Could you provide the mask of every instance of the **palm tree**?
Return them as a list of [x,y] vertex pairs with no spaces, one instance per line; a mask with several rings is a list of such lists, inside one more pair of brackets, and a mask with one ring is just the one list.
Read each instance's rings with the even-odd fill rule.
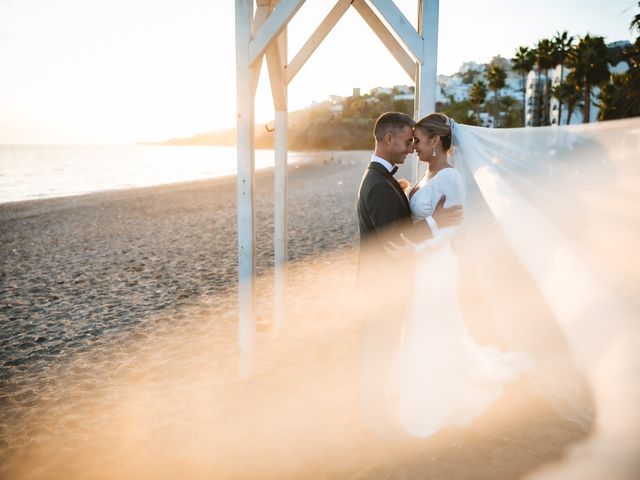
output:
[[[634,16],[634,17],[631,23],[630,24],[630,30],[638,30],[639,34],[640,32],[640,13],[639,13]],[[638,7],[640,7],[640,0],[638,3]]]
[[526,118],[526,77],[533,67],[535,63],[535,53],[526,46],[519,46],[512,60],[512,70],[521,74],[522,82],[523,122],[524,126]]
[[601,121],[619,118],[623,118],[622,115],[620,101],[621,92],[624,88],[627,80],[626,76],[622,74],[614,74],[611,78],[611,82],[604,85],[603,86],[598,96],[598,120]]
[[573,112],[576,108],[582,108],[580,86],[568,80],[564,83],[562,88],[566,90],[566,94],[564,98],[567,108],[568,115],[567,120],[567,125],[569,125],[571,121],[571,117]]
[[496,64],[493,64],[487,73],[487,77],[490,89],[494,90],[494,126],[498,128],[499,109],[499,93],[501,89],[505,87],[506,74],[503,68]]
[[520,123],[521,119],[517,106],[519,103],[517,99],[511,96],[507,95],[505,96],[501,96],[500,99],[501,109],[505,114],[501,122],[501,127],[520,127],[524,125]]
[[[538,98],[536,103],[537,111],[537,125],[549,125],[549,92],[550,88],[548,70],[554,67],[554,47],[552,41],[548,39],[541,39],[536,45],[535,51],[536,57],[536,69],[538,74],[537,93]],[[545,71],[545,76],[544,85],[542,82],[542,71]]]
[[628,71],[623,74],[626,79],[625,84],[621,91],[621,96],[624,100],[624,104],[622,108],[622,113],[624,117],[636,116],[640,115],[640,37],[638,37],[634,43],[625,49],[624,53],[626,61],[630,67]]
[[[568,115],[566,125],[570,124],[572,114],[580,104],[581,96],[581,91],[579,86],[574,82],[567,79],[567,81],[553,87],[551,93],[560,102],[566,104]],[[557,124],[561,125],[561,116]]]
[[583,123],[589,123],[590,119],[591,93],[593,87],[609,80],[610,74],[607,61],[608,55],[608,51],[603,37],[591,37],[588,33],[585,37],[581,38],[576,46],[572,48],[567,58],[567,65],[574,70],[569,75],[575,83],[581,87],[583,94]]
[[477,122],[480,126],[480,108],[481,104],[486,100],[487,91],[486,84],[481,80],[477,80],[472,86],[470,90],[469,99],[471,103],[475,106],[476,112]]
[[[573,44],[574,37],[569,35],[566,30],[561,33],[558,31],[553,39],[554,51],[554,60],[555,66],[560,65],[560,84],[564,83],[564,64]],[[558,112],[558,121],[560,125],[562,110],[562,99],[559,99]]]
[[463,74],[463,83],[466,84],[471,84],[474,82],[475,76],[479,74],[479,72],[471,68],[467,72]]
[[623,50],[623,58],[630,67],[626,72],[619,74],[615,74],[611,76],[611,82],[603,85],[599,97],[599,109],[598,120],[604,120],[640,116],[640,36],[634,43]]

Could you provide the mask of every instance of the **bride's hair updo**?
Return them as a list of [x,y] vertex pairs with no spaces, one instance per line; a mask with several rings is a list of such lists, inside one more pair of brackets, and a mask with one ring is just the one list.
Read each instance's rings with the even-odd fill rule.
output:
[[451,123],[450,119],[445,115],[441,113],[433,113],[424,117],[418,121],[415,127],[417,129],[419,128],[431,137],[436,135],[440,137],[443,149],[446,153],[450,149],[452,140]]

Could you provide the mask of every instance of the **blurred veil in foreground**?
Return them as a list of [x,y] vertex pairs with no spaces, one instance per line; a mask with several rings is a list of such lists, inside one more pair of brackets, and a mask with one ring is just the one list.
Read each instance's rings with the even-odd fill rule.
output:
[[[141,323],[100,340],[80,337],[78,349],[43,369],[39,357],[0,389],[0,477],[15,479],[159,479],[433,478],[635,480],[640,472],[640,257],[635,250],[640,247],[640,118],[580,126],[509,129],[485,129],[455,124],[452,160],[464,183],[464,221],[450,241],[452,254],[399,259],[377,254],[368,265],[374,281],[364,306],[356,300],[353,229],[345,229],[341,248],[303,257],[289,266],[286,327],[275,335],[267,330],[257,335],[254,377],[244,380],[237,376],[237,292],[233,289],[202,296],[172,311],[150,311]],[[471,332],[479,345],[528,354],[534,369],[498,401],[502,387],[487,390],[487,412],[464,428],[439,428],[421,438],[385,438],[362,427],[369,419],[384,434],[398,425],[380,419],[401,410],[403,369],[397,354],[402,341],[410,338],[402,317],[418,291],[434,301],[423,309],[428,343],[407,378],[432,396],[416,407],[417,413],[438,414],[438,405],[448,408],[450,399],[468,398],[451,372],[459,350],[450,348]],[[354,161],[346,172],[320,166],[296,178],[311,190],[313,216],[302,213],[297,225],[325,216],[318,229],[309,231],[309,245],[320,239],[332,246],[332,233],[325,222],[335,222],[339,230],[353,221],[352,199],[361,166]],[[273,289],[272,274],[256,276],[260,313],[268,316]],[[446,328],[448,298],[453,297],[469,330]],[[410,280],[415,272],[429,272],[430,283]],[[354,183],[353,189],[331,190],[343,178]],[[83,325],[92,318],[71,312],[71,319]],[[330,200],[345,207],[338,212],[322,203]],[[371,354],[362,363],[358,347]],[[547,466],[562,456],[560,465]]]
[[492,130],[455,124],[453,163],[462,176],[466,191],[464,244],[471,255],[478,284],[486,300],[496,329],[511,347],[528,352],[535,361],[534,383],[550,400],[561,415],[585,426],[594,421],[590,439],[575,449],[563,465],[534,478],[631,478],[639,469],[640,412],[637,407],[640,396],[640,257],[638,253],[640,234],[640,119],[634,119],[575,126]]

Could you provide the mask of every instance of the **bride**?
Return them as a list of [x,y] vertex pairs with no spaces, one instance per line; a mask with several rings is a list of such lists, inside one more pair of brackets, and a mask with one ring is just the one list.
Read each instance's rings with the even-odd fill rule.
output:
[[[405,250],[410,250],[415,259],[414,281],[408,315],[392,381],[397,392],[397,413],[399,423],[406,432],[417,437],[427,437],[446,426],[466,426],[502,394],[502,385],[517,378],[519,374],[529,368],[530,361],[525,354],[514,352],[503,353],[493,346],[479,346],[471,336],[464,322],[458,300],[458,260],[451,244],[459,227],[438,228],[432,223],[433,238],[415,245],[406,239]],[[463,190],[460,175],[449,162],[448,154],[451,150],[453,122],[443,114],[434,113],[419,120],[414,131],[414,148],[420,160],[428,164],[427,172],[408,194],[413,221],[428,219],[442,199],[445,207],[463,204]],[[400,255],[398,247],[390,245],[390,253]]]

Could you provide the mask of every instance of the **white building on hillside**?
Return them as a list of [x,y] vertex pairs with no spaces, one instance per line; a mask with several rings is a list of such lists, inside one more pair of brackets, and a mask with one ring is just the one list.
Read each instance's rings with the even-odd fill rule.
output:
[[445,103],[449,101],[449,97],[453,97],[455,101],[459,102],[467,99],[469,95],[469,91],[471,87],[471,84],[464,84],[462,76],[458,75],[447,76],[443,75],[439,75],[437,79],[436,102],[440,102]]
[[394,97],[400,95],[414,95],[415,88],[413,86],[403,85],[394,85],[393,90],[392,88],[392,93],[394,93]]
[[464,62],[459,69],[459,73],[464,74],[472,70],[482,73],[485,69],[485,65],[476,63],[477,62],[467,61],[469,62]]
[[391,95],[392,91],[392,88],[386,87],[376,87],[372,89],[371,89],[369,93],[375,96],[383,94],[390,95]]

